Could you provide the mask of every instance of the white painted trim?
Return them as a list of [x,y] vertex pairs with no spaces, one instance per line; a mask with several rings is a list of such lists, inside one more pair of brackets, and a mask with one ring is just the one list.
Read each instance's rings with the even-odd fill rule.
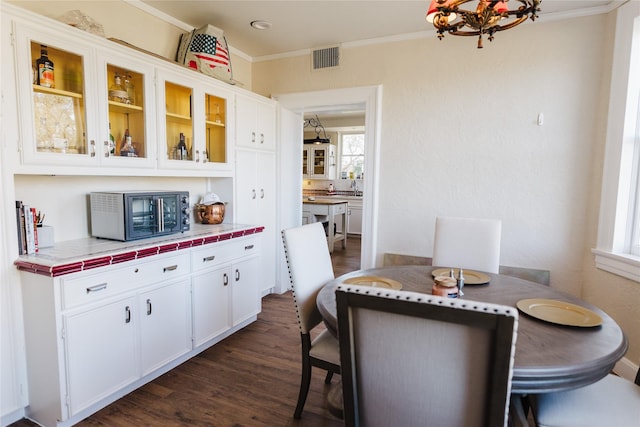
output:
[[616,364],[613,370],[616,374],[632,382],[634,382],[636,375],[638,371],[639,367],[638,365],[633,363],[630,359],[626,358],[621,358]]
[[639,62],[640,54],[636,53],[632,56],[632,43],[637,43],[640,38],[640,25],[634,25],[640,18],[640,2],[635,1],[622,4],[617,11],[615,42],[611,76],[617,76],[611,80],[610,99],[601,195],[597,242],[597,248],[593,250],[597,267],[621,276],[640,282],[640,268],[638,258],[628,254],[626,236],[626,232],[630,219],[629,198],[633,161],[633,151],[637,128],[638,106],[637,95],[640,91],[640,66]]
[[[607,13],[613,11],[631,0],[616,0],[604,6],[579,9],[566,12],[560,12],[544,14],[540,14],[538,19],[542,22],[550,22]],[[410,33],[341,43],[341,48],[352,48],[364,46],[431,37],[437,36],[436,30],[426,26],[424,31]],[[130,5],[138,8],[151,15],[186,31],[192,31],[194,27],[144,3],[140,0],[122,0]],[[231,53],[239,56],[249,62],[262,62],[293,57],[309,55],[313,49],[304,49],[276,54],[253,57],[229,45]],[[531,23],[528,21],[523,24]]]
[[640,283],[640,257],[624,254],[618,254],[597,249],[593,249],[592,252],[595,256],[596,267],[598,268],[635,281]]
[[[377,249],[377,242],[379,193],[379,184],[380,144],[381,135],[380,128],[382,93],[382,85],[370,86],[276,95],[273,96],[283,107],[297,112],[316,111],[324,107],[330,106],[351,105],[365,103],[365,175],[363,195],[363,229],[362,238],[361,269],[376,267]],[[299,178],[302,183],[302,175]]]

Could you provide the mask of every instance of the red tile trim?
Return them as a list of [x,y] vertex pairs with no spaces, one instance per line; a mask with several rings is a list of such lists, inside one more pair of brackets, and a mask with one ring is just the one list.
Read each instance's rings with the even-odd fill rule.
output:
[[244,236],[262,232],[264,231],[264,226],[257,227],[226,233],[204,237],[146,248],[138,250],[94,258],[90,258],[80,261],[52,266],[43,265],[23,260],[17,260],[13,263],[21,271],[53,277],[74,273],[104,266],[111,265],[165,253],[216,242]]

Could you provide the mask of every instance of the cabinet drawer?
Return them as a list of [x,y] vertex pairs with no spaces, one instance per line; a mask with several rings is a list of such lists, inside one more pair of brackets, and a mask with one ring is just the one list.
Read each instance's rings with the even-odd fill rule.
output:
[[70,277],[62,280],[62,298],[63,310],[79,305],[93,302],[125,292],[134,291],[147,285],[184,275],[189,274],[189,257],[188,253],[144,261],[134,261],[125,263],[116,268],[106,266],[101,272],[88,275],[84,274],[80,277]]
[[191,257],[192,267],[193,272],[208,268],[242,257],[256,253],[258,249],[256,238],[239,238],[228,241],[209,244],[197,249],[193,249]]
[[310,214],[317,215],[328,215],[329,213],[329,206],[327,205],[305,204],[304,203],[303,210],[305,212],[309,212]]
[[346,213],[347,203],[343,203],[334,206],[334,214],[339,214]]

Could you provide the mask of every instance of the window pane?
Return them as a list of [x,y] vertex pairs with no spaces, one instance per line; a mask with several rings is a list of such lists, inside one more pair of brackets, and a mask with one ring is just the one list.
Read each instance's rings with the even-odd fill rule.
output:
[[341,140],[341,179],[361,179],[364,168],[364,150],[365,144],[364,137],[364,133],[359,133],[355,134],[343,134]]

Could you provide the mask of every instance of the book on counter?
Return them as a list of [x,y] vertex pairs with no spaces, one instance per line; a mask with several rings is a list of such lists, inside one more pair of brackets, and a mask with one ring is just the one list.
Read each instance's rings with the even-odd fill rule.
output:
[[27,254],[33,254],[38,253],[36,220],[36,210],[20,201],[16,201],[16,219],[17,225],[18,247],[20,255]]

